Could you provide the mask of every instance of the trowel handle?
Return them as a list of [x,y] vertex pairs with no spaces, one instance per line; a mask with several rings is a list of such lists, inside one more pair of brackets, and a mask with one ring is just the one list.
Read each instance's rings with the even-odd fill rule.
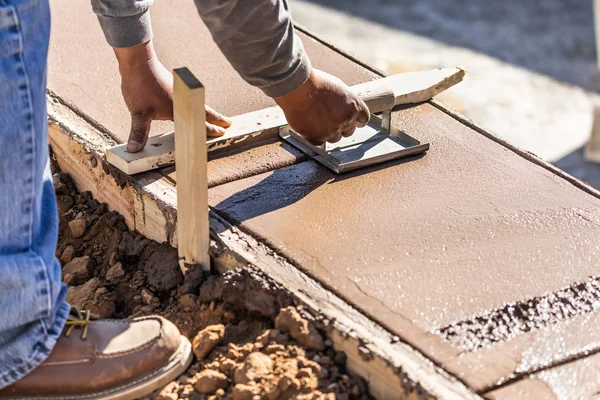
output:
[[418,72],[414,72],[398,74],[353,86],[352,89],[366,104],[372,113],[376,113],[391,110],[394,106],[402,104],[418,103],[426,101],[443,91],[461,81],[465,75],[465,71],[460,68],[446,68],[437,70]]

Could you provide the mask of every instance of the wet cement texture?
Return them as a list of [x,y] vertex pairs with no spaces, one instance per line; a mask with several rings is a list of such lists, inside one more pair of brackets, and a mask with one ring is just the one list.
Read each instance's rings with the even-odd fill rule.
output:
[[[529,351],[535,351],[535,359],[551,358],[552,366],[560,362],[552,348],[528,346],[518,339],[535,337],[549,326],[559,327],[547,333],[544,342],[562,342],[566,319],[578,321],[568,329],[574,333],[569,353],[559,353],[563,358],[598,348],[600,343],[578,334],[577,328],[589,326],[571,315],[598,315],[585,307],[597,307],[597,288],[580,287],[591,276],[597,276],[600,256],[600,200],[581,191],[558,176],[477,133],[431,105],[425,104],[395,112],[393,124],[418,140],[432,143],[427,155],[392,162],[337,176],[314,162],[286,156],[277,150],[272,154],[283,163],[267,163],[268,152],[256,151],[257,161],[241,156],[216,160],[214,186],[209,191],[209,204],[225,217],[255,235],[366,314],[476,388],[491,388],[516,372]],[[88,3],[65,0],[51,0],[54,20],[49,72],[49,88],[108,129],[119,142],[126,140],[130,119],[120,95],[116,61],[107,46]],[[191,1],[162,0],[152,7],[156,50],[167,68],[187,65],[207,87],[207,102],[225,114],[236,115],[272,105],[272,101],[243,82],[227,64],[202,24]],[[331,50],[302,35],[314,65],[336,74],[350,84],[372,79],[373,74]],[[511,314],[505,304],[528,304],[527,315]],[[566,305],[554,291],[571,286],[562,292],[574,299]],[[171,129],[168,122],[153,125],[154,134]],[[492,325],[478,324],[477,316],[491,314]],[[244,171],[235,163],[243,158]],[[514,324],[504,321],[515,316]],[[538,302],[529,307],[530,298]]]
[[[528,331],[514,320],[513,332],[499,333],[507,326],[501,316],[489,324],[474,325],[474,333],[465,327],[451,332],[449,326],[458,326],[489,310],[502,309],[505,304],[528,301],[574,284],[597,274],[597,261],[600,255],[600,223],[599,200],[579,190],[559,177],[489,140],[427,104],[406,109],[395,115],[395,124],[413,137],[432,143],[427,155],[337,176],[310,161],[213,188],[209,191],[209,204],[232,221],[259,236],[348,301],[438,362],[450,365],[463,352],[493,345],[510,360],[507,364],[517,368],[523,355],[511,339]],[[496,356],[491,353],[460,364],[449,371],[458,375],[474,373],[473,386],[488,388],[515,371],[495,368]],[[542,325],[562,322],[557,306],[542,299],[527,321],[517,321],[536,331]],[[587,303],[575,297],[573,313],[584,311]],[[553,348],[539,348],[541,352],[553,352]],[[430,334],[444,330],[440,336]],[[444,334],[451,344],[443,341]]]
[[578,283],[555,292],[548,293],[544,296],[506,305],[499,309],[493,310],[469,319],[441,328],[438,332],[444,339],[465,352],[473,351],[497,343],[509,340],[513,337],[554,323],[558,321],[593,312],[600,308],[600,278],[594,277],[582,283]]

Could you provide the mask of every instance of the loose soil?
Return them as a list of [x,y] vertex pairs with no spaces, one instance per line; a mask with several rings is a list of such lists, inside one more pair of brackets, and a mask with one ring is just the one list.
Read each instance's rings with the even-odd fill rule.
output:
[[63,278],[68,286],[68,301],[74,306],[92,311],[95,316],[102,318],[124,318],[152,314],[162,315],[176,324],[183,334],[192,340],[196,359],[186,373],[148,398],[156,400],[277,399],[370,399],[365,383],[361,378],[350,375],[345,368],[346,355],[335,350],[309,315],[296,306],[289,294],[274,285],[253,268],[232,271],[222,274],[191,273],[184,279],[178,267],[177,251],[167,244],[156,243],[128,230],[122,216],[95,200],[89,192],[79,193],[70,179],[53,163],[54,179],[60,218],[59,242],[56,254],[63,267]]

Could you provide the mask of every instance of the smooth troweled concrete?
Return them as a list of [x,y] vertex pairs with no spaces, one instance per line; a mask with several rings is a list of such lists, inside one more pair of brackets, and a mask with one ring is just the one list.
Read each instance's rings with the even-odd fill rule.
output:
[[[440,363],[460,364],[451,372],[468,375],[470,370],[483,370],[471,384],[481,389],[492,385],[514,372],[498,370],[495,366],[498,356],[473,358],[471,363],[458,363],[461,350],[443,341],[437,330],[512,302],[524,301],[581,281],[597,273],[600,256],[600,200],[578,189],[560,177],[488,139],[427,104],[395,113],[395,125],[418,139],[431,142],[431,149],[425,156],[337,176],[310,161],[213,188],[209,191],[209,205],[264,239],[299,266],[359,308]],[[507,340],[493,345],[510,354],[512,342]],[[517,352],[511,363],[518,366],[522,354]],[[559,317],[547,323],[561,323]],[[582,340],[580,347],[590,344]]]

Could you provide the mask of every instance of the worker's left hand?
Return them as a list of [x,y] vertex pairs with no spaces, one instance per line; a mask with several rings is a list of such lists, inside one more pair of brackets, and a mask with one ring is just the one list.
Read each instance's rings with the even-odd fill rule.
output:
[[[137,152],[143,149],[147,141],[150,129],[151,122],[155,120],[173,120],[173,76],[160,62],[157,58],[152,47],[152,41],[142,45],[123,49],[114,49],[119,61],[119,68],[122,79],[121,86],[123,97],[131,115],[131,128],[127,146],[127,152]],[[207,133],[207,137],[216,137],[224,135],[225,129],[231,125],[231,120],[207,106],[205,108]]]
[[307,81],[296,90],[285,96],[273,99],[283,110],[290,127],[310,142],[316,145],[320,145],[326,142],[334,143],[345,137],[352,135],[356,128],[365,126],[369,122],[370,112],[365,103],[343,82],[338,78],[314,68]]

